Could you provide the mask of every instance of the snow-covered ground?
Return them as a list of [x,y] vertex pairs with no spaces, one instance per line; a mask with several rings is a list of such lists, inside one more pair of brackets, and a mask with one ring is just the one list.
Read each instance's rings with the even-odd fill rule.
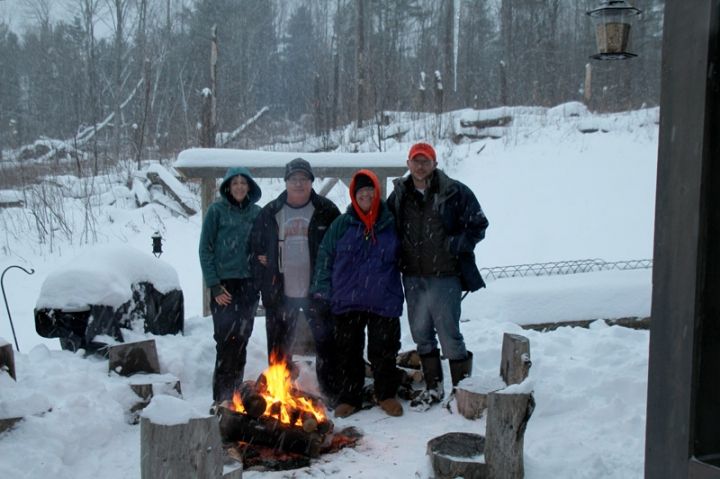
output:
[[[502,334],[508,332],[529,337],[533,364],[530,375],[537,405],[524,437],[526,478],[641,478],[643,471],[646,393],[649,333],[594,322],[589,329],[564,327],[545,333],[521,329],[522,324],[570,320],[649,316],[652,272],[648,269],[492,280],[485,289],[468,296],[463,303],[462,330],[474,357],[474,376],[498,375]],[[436,144],[441,168],[472,187],[491,222],[485,239],[476,249],[479,267],[594,258],[610,261],[652,258],[658,109],[603,116],[588,115],[575,106],[561,108],[513,110],[515,120],[500,139]],[[4,284],[21,352],[15,355],[18,382],[0,371],[0,417],[26,417],[13,430],[0,434],[0,478],[132,478],[140,476],[140,426],[127,424],[127,411],[135,398],[125,378],[107,374],[107,361],[59,350],[59,340],[40,338],[34,330],[33,310],[45,278],[87,246],[79,231],[69,239],[54,238],[55,244],[39,245],[31,226],[22,234],[24,212],[16,209],[0,210],[0,269],[15,263],[37,271],[31,277],[14,268],[6,272]],[[197,411],[206,411],[211,403],[211,378],[214,356],[211,319],[202,317],[200,268],[196,257],[201,217],[184,218],[155,203],[135,209],[114,186],[115,202],[104,199],[92,207],[99,213],[93,231],[99,244],[123,244],[150,253],[152,232],[161,231],[164,239],[162,260],[176,269],[185,297],[185,336],[156,337],[161,369],[181,379],[184,400]],[[337,427],[356,425],[365,435],[356,447],[316,459],[308,469],[269,473],[246,471],[244,477],[430,478],[433,472],[425,453],[428,440],[450,431],[484,433],[485,419],[471,421],[441,408],[390,418],[376,408],[334,421]],[[257,318],[248,354],[247,378],[256,377],[266,365],[264,319]],[[278,180],[260,180],[264,203],[277,195],[284,185]],[[301,387],[316,390],[312,368],[302,362]],[[0,338],[14,342],[4,307],[0,309]],[[347,189],[340,185],[328,195],[343,209],[348,204]],[[65,212],[82,217],[88,206],[69,197]],[[406,152],[412,141],[388,144],[389,151]],[[403,349],[414,348],[403,316]],[[578,132],[595,126],[599,132],[588,134]],[[128,331],[131,340],[146,336]]]

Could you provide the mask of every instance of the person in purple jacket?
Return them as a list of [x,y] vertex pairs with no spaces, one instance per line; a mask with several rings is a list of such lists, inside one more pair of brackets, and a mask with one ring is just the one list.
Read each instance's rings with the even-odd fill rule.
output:
[[329,301],[336,327],[335,334],[338,357],[336,376],[342,379],[335,417],[346,417],[358,411],[362,405],[365,365],[363,357],[365,346],[365,329],[367,328],[368,356],[373,372],[375,397],[382,409],[390,416],[399,416],[403,414],[402,406],[396,397],[400,381],[400,372],[396,366],[396,358],[401,345],[399,317],[402,313],[404,298],[398,262],[400,244],[392,215],[380,197],[380,185],[377,177],[371,170],[363,169],[355,173],[350,184],[351,203],[347,211],[332,223],[319,248],[311,291],[314,298]]

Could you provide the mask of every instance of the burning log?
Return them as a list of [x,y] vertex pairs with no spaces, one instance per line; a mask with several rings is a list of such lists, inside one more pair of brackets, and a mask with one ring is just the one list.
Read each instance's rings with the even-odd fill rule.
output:
[[308,417],[310,418],[306,418],[303,422],[303,426],[302,427],[305,432],[310,433],[317,431],[318,427],[318,423],[316,419],[313,417]]
[[267,403],[265,399],[256,388],[256,383],[245,381],[240,388],[240,400],[245,410],[246,414],[254,418],[257,418],[263,415],[267,407]]
[[318,457],[324,437],[316,431],[307,432],[301,427],[285,424],[274,418],[265,416],[254,418],[246,414],[235,412],[221,405],[218,409],[220,421],[220,431],[223,438],[226,442],[241,441],[273,447],[281,451],[299,453],[311,457]]

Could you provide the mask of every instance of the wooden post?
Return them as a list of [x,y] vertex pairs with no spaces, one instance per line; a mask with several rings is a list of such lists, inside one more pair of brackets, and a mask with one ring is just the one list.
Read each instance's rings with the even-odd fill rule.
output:
[[154,339],[139,342],[123,344],[112,346],[108,349],[109,357],[109,371],[113,371],[123,376],[129,376],[137,372],[154,373],[160,373],[160,367]]
[[[216,146],[217,86],[217,70],[218,50],[217,27],[215,24],[211,30],[211,39],[210,72],[211,86],[209,92],[203,93],[203,102],[201,118],[202,120],[200,143],[202,148],[212,148]],[[201,207],[203,219],[207,210],[214,199],[216,183],[214,179],[210,178],[203,178],[201,184]],[[203,316],[210,316],[210,295],[203,281]]]
[[[215,187],[216,183],[215,179],[207,178],[202,178],[201,183],[201,207],[203,219],[211,203],[213,202],[215,194]],[[202,279],[203,316],[208,316],[211,314],[210,307],[210,293],[203,280]]]
[[532,394],[516,394],[490,393],[488,401],[488,415],[486,429],[485,454],[485,461],[488,467],[488,477],[495,479],[522,479],[524,475],[523,448],[526,425],[533,411],[535,404]]
[[15,380],[17,380],[16,376],[14,358],[14,354],[11,343],[6,342],[0,338],[0,370],[7,370],[8,374]]
[[169,425],[155,424],[147,418],[141,418],[141,479],[154,479],[164,477],[176,479],[220,479],[223,474],[223,453],[218,421],[214,415],[206,418],[194,418],[183,424]]
[[505,333],[503,337],[503,341],[501,359],[500,375],[508,386],[514,384],[519,384],[527,378],[531,366],[530,353],[530,346],[528,338],[520,335]]

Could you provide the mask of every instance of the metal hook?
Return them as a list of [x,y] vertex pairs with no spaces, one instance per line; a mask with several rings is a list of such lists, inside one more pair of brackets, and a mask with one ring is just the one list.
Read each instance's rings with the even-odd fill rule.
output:
[[34,274],[35,270],[31,268],[29,271],[21,266],[17,265],[11,265],[6,268],[0,276],[0,288],[2,292],[12,332],[17,352],[20,352],[17,339],[8,304],[5,292],[4,285],[4,277],[6,272],[12,268],[17,268],[23,270],[26,274],[30,275]]

